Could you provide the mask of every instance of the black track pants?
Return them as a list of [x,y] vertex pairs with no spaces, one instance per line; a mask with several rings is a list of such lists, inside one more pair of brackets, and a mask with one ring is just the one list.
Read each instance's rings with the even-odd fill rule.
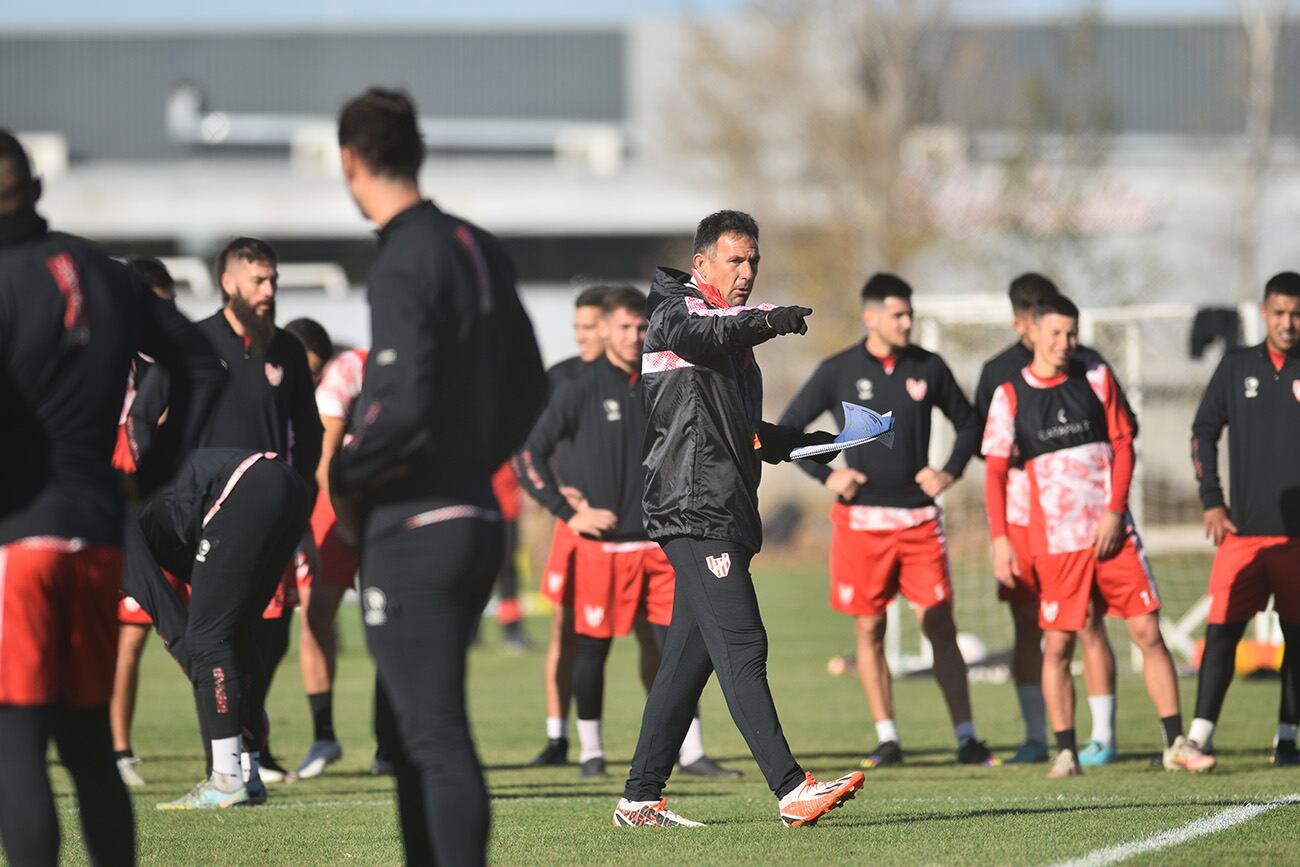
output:
[[754,553],[734,543],[677,536],[661,544],[677,575],[672,619],[660,666],[645,707],[642,726],[624,796],[631,800],[657,800],[664,788],[708,677],[716,671],[732,717],[745,739],[770,788],[779,798],[801,784],[805,773],[792,756],[778,720],[766,675],[767,641],[749,568]]

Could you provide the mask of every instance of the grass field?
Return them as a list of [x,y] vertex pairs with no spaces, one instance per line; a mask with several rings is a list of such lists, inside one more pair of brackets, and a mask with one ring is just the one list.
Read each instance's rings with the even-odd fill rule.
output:
[[[1121,762],[1073,780],[1047,781],[1044,766],[973,769],[954,765],[953,739],[937,689],[929,678],[896,683],[898,716],[910,763],[900,769],[871,772],[859,798],[811,830],[787,830],[779,823],[775,805],[712,683],[704,696],[705,739],[709,752],[746,772],[740,781],[671,780],[670,807],[711,827],[677,832],[613,829],[610,817],[636,737],[644,693],[635,681],[635,651],[629,640],[615,644],[607,693],[606,734],[612,776],[606,780],[579,780],[576,768],[534,770],[523,766],[543,742],[539,651],[519,658],[500,653],[496,625],[488,623],[471,665],[473,719],[493,798],[492,862],[500,864],[718,864],[726,863],[1049,864],[1168,831],[1247,803],[1263,803],[1300,792],[1300,769],[1273,769],[1265,762],[1276,719],[1277,681],[1234,683],[1216,742],[1222,765],[1209,776],[1172,775],[1149,766],[1160,745],[1156,719],[1137,676],[1122,676],[1119,712]],[[267,807],[215,813],[158,813],[153,804],[183,794],[203,770],[188,687],[155,640],[147,652],[133,743],[149,785],[134,791],[141,864],[393,864],[402,861],[389,779],[369,777],[371,667],[363,647],[356,607],[341,612],[344,647],[335,713],[346,756],[321,779],[273,787]],[[800,762],[820,776],[852,770],[875,740],[857,679],[826,675],[826,658],[850,647],[849,623],[826,608],[823,572],[765,571],[760,557],[757,578],[771,640],[770,677],[785,731]],[[1133,864],[1300,863],[1300,804],[1274,809],[1227,830],[1133,858]],[[286,764],[299,760],[311,735],[292,649],[272,694],[273,747]],[[980,734],[1004,755],[1019,741],[1021,730],[1012,686],[977,684],[971,687]],[[66,863],[84,863],[68,779],[60,768],[54,772],[64,824]],[[1183,680],[1184,714],[1189,720],[1195,682]],[[530,622],[533,637],[543,637],[545,622]],[[1086,703],[1079,726],[1086,736]]]

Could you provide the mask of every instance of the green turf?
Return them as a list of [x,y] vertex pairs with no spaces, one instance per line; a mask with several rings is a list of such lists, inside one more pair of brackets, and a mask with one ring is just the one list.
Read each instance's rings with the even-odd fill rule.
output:
[[[702,702],[709,752],[746,773],[740,781],[672,780],[668,790],[672,808],[711,827],[687,831],[613,829],[609,820],[635,740],[644,693],[635,681],[634,643],[618,642],[610,661],[605,728],[612,776],[605,780],[579,780],[575,768],[537,770],[521,767],[542,744],[541,652],[515,658],[500,653],[496,626],[488,622],[471,670],[473,719],[493,796],[492,862],[502,864],[900,863],[1041,864],[1066,859],[1182,825],[1230,806],[1300,792],[1300,769],[1272,769],[1266,763],[1278,695],[1277,681],[1234,683],[1216,741],[1223,766],[1211,776],[1171,775],[1148,765],[1160,745],[1157,725],[1138,676],[1122,676],[1119,718],[1121,762],[1070,781],[1047,781],[1044,766],[973,769],[954,765],[952,734],[936,687],[928,678],[897,681],[898,718],[909,760],[904,768],[869,772],[865,791],[814,829],[787,831],[713,684]],[[181,795],[202,773],[192,706],[186,683],[155,641],[146,656],[134,741],[148,786],[134,791],[140,858],[145,864],[393,864],[402,860],[389,780],[368,777],[371,668],[364,651],[356,607],[342,613],[344,649],[336,698],[337,726],[347,754],[319,780],[272,787],[268,807],[216,813],[157,813],[154,803]],[[826,608],[824,575],[763,569],[760,557],[758,583],[771,640],[769,674],[788,739],[803,764],[821,776],[852,770],[874,741],[861,689],[853,677],[829,678],[825,659],[851,646],[850,623]],[[1273,811],[1234,829],[1140,858],[1130,863],[1300,863],[1299,806]],[[286,764],[300,760],[310,734],[293,650],[272,693],[273,747]],[[1012,686],[977,684],[972,687],[979,733],[1005,755],[1022,734]],[[64,820],[65,862],[84,863],[69,783],[60,768],[54,773]],[[1185,716],[1189,718],[1195,683],[1182,681]],[[528,627],[540,642],[546,622],[535,618]]]

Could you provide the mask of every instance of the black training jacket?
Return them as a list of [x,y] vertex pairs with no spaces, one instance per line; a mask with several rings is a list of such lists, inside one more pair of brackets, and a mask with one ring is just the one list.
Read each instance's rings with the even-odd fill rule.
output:
[[518,297],[513,264],[495,236],[424,201],[395,216],[380,233],[380,253],[367,278],[372,334],[364,382],[348,428],[353,437],[333,462],[341,492],[356,496],[365,507],[421,500],[467,502],[495,508],[489,478],[523,443],[546,398],[547,380],[531,325]]
[[[1225,354],[1209,382],[1192,424],[1192,456],[1203,509],[1227,505],[1240,534],[1300,537],[1300,356],[1288,355],[1280,371],[1274,368],[1265,344],[1231,350]],[[1229,430],[1230,501],[1225,504],[1218,466],[1217,443],[1225,424]]]
[[[852,500],[840,500],[851,504],[923,509],[935,503],[915,481],[915,474],[928,464],[932,409],[937,406],[952,423],[956,431],[954,445],[943,470],[958,479],[979,447],[982,431],[978,419],[941,356],[913,345],[897,353],[892,371],[887,373],[881,361],[870,354],[862,341],[823,361],[790,403],[779,423],[802,429],[824,411],[830,411],[841,430],[844,424],[843,401],[865,406],[881,414],[892,410],[896,428],[894,448],[857,448],[843,452],[847,466],[864,472],[868,479]],[[797,464],[810,475],[823,483],[833,470],[824,464],[805,459]]]
[[646,411],[640,373],[630,376],[603,357],[579,369],[553,393],[521,452],[511,462],[523,489],[559,519],[567,521],[575,512],[558,490],[559,483],[549,464],[559,445],[569,443],[573,456],[582,455],[582,482],[564,480],[583,492],[591,507],[610,510],[619,516],[618,526],[600,538],[611,541],[646,540],[642,503],[645,473],[641,458],[646,429]]
[[644,450],[646,485],[643,501],[647,534],[654,540],[685,536],[735,542],[757,552],[763,542],[757,491],[761,475],[761,460],[774,464],[788,459],[791,449],[804,439],[801,431],[762,422],[762,376],[750,349],[776,336],[762,309],[754,307],[712,308],[684,272],[661,267],[654,277],[648,301],[648,322],[642,367],[649,418]]
[[192,446],[225,376],[207,340],[170,304],[160,299],[131,270],[80,238],[48,231],[45,221],[30,210],[0,217],[0,405],[5,413],[0,428],[0,451],[7,465],[0,482],[0,545],[33,536],[80,538],[91,544],[120,545],[124,520],[122,484],[111,463],[130,364],[137,351],[147,352],[179,380],[183,397],[159,433],[159,447],[139,468],[135,484],[147,491],[168,479],[185,451]]
[[[313,491],[321,451],[323,430],[315,401],[315,390],[302,343],[289,332],[277,327],[265,352],[254,351],[232,328],[221,310],[197,324],[217,351],[229,371],[229,380],[200,438],[200,448],[231,448],[274,452],[288,460]],[[163,409],[171,402],[173,393],[166,372],[153,368],[140,381],[137,396],[128,413],[128,440],[137,459],[151,448],[151,431]]]
[[[1002,384],[1013,379],[1032,362],[1033,351],[1018,340],[987,360],[981,369],[976,388],[974,403],[981,432],[986,424],[990,405],[997,390]],[[1083,363],[1086,369],[1092,369],[1099,365],[1106,365],[1114,375],[1114,369],[1099,352],[1087,346],[1078,345],[1073,357]],[[1126,399],[1121,385],[1116,378],[1116,385],[1129,415],[1134,420],[1134,436],[1137,432],[1137,421]]]
[[[556,446],[552,454],[550,465],[560,484],[573,486],[582,489],[584,481],[582,472],[586,464],[575,450],[570,440],[561,440]],[[554,395],[563,384],[583,370],[588,365],[578,356],[573,356],[554,365],[547,370],[549,394]]]

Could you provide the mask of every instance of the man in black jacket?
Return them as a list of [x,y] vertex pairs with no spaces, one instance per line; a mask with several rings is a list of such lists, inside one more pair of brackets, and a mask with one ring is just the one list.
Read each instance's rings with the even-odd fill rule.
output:
[[729,708],[779,804],[781,819],[788,825],[808,825],[855,794],[864,780],[858,772],[821,784],[797,764],[782,733],[766,677],[767,641],[750,572],[750,562],[762,545],[757,496],[762,461],[785,462],[797,445],[833,440],[830,434],[811,434],[761,421],[762,380],[751,348],[782,334],[806,334],[808,307],[745,306],[753,290],[759,259],[757,223],[748,214],[723,210],[703,219],[696,230],[692,274],[661,268],[655,276],[648,306],[649,320],[642,366],[648,411],[644,508],[647,534],[662,545],[676,575],[674,609],[661,664],[646,704],[640,736],[625,789],[613,817],[615,826],[698,826],[666,809],[661,794],[705,683],[715,669]]
[[214,352],[196,328],[127,269],[83,240],[50,230],[34,208],[42,189],[17,138],[0,129],[0,404],[6,413],[0,428],[0,450],[11,463],[0,486],[0,743],[4,744],[0,783],[0,836],[9,864],[56,864],[61,834],[46,768],[47,743],[53,739],[77,789],[80,821],[89,860],[99,865],[134,863],[134,824],[129,799],[113,760],[108,708],[114,675],[125,509],[121,481],[110,463],[132,357],[143,351],[169,370],[178,386],[173,411],[157,434],[157,447],[140,465],[133,484],[145,493],[165,481],[196,438],[224,378]]
[[[830,412],[843,427],[843,401],[864,405],[880,413],[892,410],[898,430],[893,450],[856,449],[846,453],[846,467],[834,470],[818,462],[801,461],[799,466],[838,496],[831,512],[833,527],[830,557],[831,607],[854,618],[859,675],[874,719],[879,743],[863,762],[864,769],[901,763],[903,756],[894,711],[890,672],[885,656],[886,606],[900,593],[912,604],[922,631],[934,650],[933,670],[953,722],[959,763],[989,766],[996,763],[986,745],[977,738],[970,702],[966,665],[958,647],[949,564],[937,497],[958,479],[979,445],[978,420],[942,357],[912,344],[912,287],[894,274],[877,273],[868,279],[860,292],[866,339],[823,361],[790,403],[780,423],[801,429],[824,412]],[[932,410],[941,409],[957,433],[950,456],[941,469],[928,466]]]
[[382,690],[396,715],[395,764],[400,819],[408,864],[477,864],[485,861],[490,812],[486,789],[465,712],[465,661],[468,642],[489,595],[502,552],[502,528],[489,479],[504,460],[522,444],[545,399],[546,381],[533,331],[517,295],[513,264],[495,236],[445,212],[421,196],[416,177],[424,154],[413,103],[404,92],[373,89],[344,105],[339,122],[339,141],[347,186],[363,214],[379,228],[381,248],[367,281],[372,334],[363,387],[350,423],[351,439],[332,463],[332,492],[341,522],[355,513],[362,554],[360,573],[363,621]]
[[[1297,725],[1300,721],[1300,273],[1282,272],[1267,281],[1261,311],[1268,329],[1264,344],[1231,350],[1223,357],[1206,390],[1192,425],[1192,455],[1204,511],[1206,534],[1218,547],[1209,582],[1210,607],[1194,717],[1187,739],[1208,752],[1221,707],[1234,673],[1235,650],[1251,617],[1264,608],[1271,593],[1285,639],[1281,700],[1273,762],[1280,765],[1300,765],[1296,744]],[[1225,424],[1229,429],[1230,501],[1224,497],[1218,469],[1217,444]]]

